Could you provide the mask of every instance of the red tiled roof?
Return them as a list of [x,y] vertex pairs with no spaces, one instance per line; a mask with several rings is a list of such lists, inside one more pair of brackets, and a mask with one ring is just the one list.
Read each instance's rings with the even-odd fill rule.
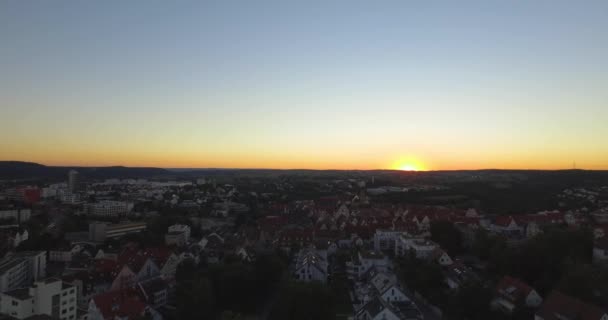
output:
[[123,290],[121,291],[108,292],[95,296],[93,299],[95,305],[100,311],[105,319],[113,319],[116,317],[126,317],[130,319],[133,319],[144,314],[146,305],[141,299],[135,290]]
[[494,224],[502,227],[506,227],[510,225],[514,220],[512,216],[499,216],[495,219]]
[[599,320],[608,313],[600,308],[564,294],[558,291],[553,291],[545,300],[537,314],[545,320],[560,320],[565,318],[569,319],[586,320]]

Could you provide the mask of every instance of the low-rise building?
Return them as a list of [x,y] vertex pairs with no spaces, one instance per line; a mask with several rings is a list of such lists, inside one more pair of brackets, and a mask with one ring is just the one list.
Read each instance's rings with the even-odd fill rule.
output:
[[494,308],[509,314],[513,312],[518,307],[524,306],[527,307],[538,307],[542,303],[542,299],[536,290],[521,280],[506,275],[498,284],[496,288],[496,295],[491,304]]
[[593,262],[596,263],[600,264],[604,264],[608,263],[608,237],[602,237],[604,238],[597,239],[595,240],[593,250]]
[[328,272],[328,263],[326,253],[318,251],[313,247],[307,247],[309,248],[302,249],[297,256],[294,271],[294,276],[297,280],[309,282],[314,281],[327,282]]
[[108,292],[97,295],[90,300],[88,310],[88,320],[122,320],[143,318],[149,308],[143,300],[135,290],[126,290],[122,291],[118,291]]

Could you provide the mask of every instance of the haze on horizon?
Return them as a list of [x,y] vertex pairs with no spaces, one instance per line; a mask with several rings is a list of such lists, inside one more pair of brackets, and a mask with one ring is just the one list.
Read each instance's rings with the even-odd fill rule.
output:
[[432,170],[493,168],[514,169],[554,169],[573,167],[608,170],[608,1],[471,1],[438,3],[399,1],[208,1],[2,1],[0,5],[0,160],[32,161],[48,165],[261,168],[360,169],[406,168]]

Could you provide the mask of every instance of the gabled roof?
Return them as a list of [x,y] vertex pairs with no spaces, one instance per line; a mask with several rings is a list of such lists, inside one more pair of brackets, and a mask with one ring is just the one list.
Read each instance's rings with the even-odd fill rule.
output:
[[161,278],[156,278],[143,282],[138,283],[138,287],[144,296],[149,302],[155,293],[160,292],[167,289],[167,283]]
[[546,320],[560,320],[565,318],[569,319],[584,320],[600,320],[603,316],[607,314],[606,311],[598,307],[584,302],[555,290],[548,296],[538,312],[536,314]]
[[94,304],[100,311],[105,319],[113,319],[116,317],[126,317],[130,319],[136,318],[145,313],[146,305],[141,299],[135,290],[122,290],[120,291],[116,291],[103,293],[96,296],[93,299]]
[[511,216],[497,216],[494,222],[495,225],[503,227],[508,227],[511,223],[515,223],[515,221],[513,217]]
[[388,290],[397,284],[395,277],[391,277],[381,272],[376,274],[371,278],[371,282],[374,287],[378,292],[379,294],[383,294]]
[[376,296],[366,304],[360,310],[357,314],[362,314],[363,312],[367,312],[372,319],[376,317],[379,314],[386,309],[387,309],[396,316],[396,312],[389,303],[386,302],[377,296]]

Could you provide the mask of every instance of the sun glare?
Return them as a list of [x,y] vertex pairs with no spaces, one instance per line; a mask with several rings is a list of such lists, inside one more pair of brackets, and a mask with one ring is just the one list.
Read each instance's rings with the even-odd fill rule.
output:
[[405,164],[400,167],[399,166],[399,170],[406,171],[418,171],[418,170],[414,165],[410,164]]
[[424,171],[427,169],[426,168],[423,164],[423,163],[416,159],[408,158],[402,158],[392,164],[392,169],[396,170],[407,171]]

